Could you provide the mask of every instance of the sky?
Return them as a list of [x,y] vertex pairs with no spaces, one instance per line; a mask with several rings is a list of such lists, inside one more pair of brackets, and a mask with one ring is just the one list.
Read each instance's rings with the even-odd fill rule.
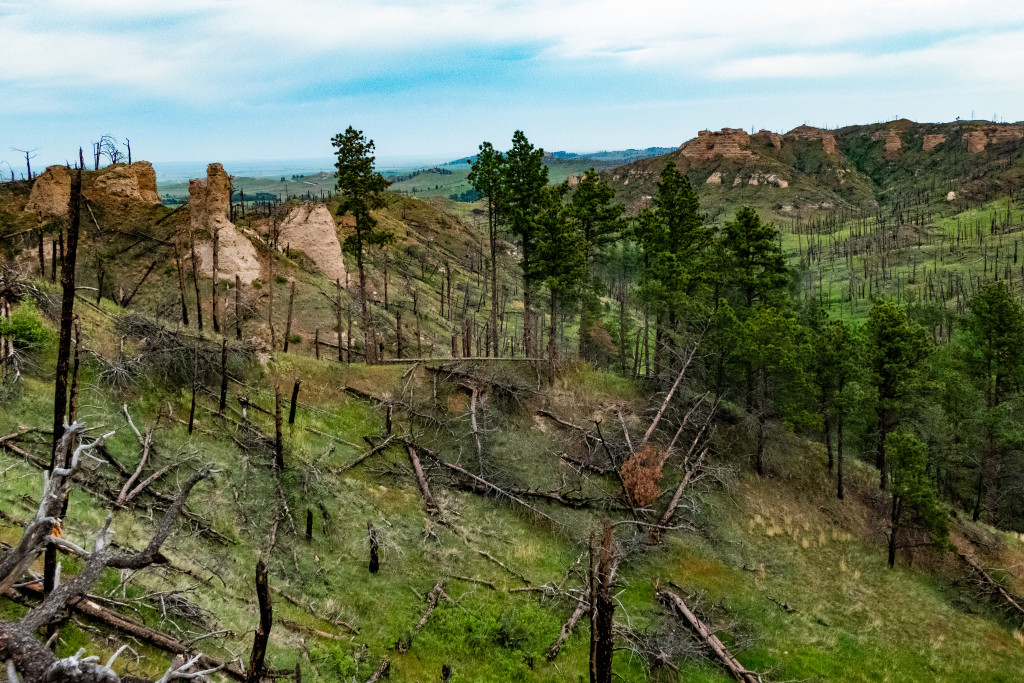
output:
[[35,165],[64,162],[105,133],[131,140],[133,157],[159,161],[209,161],[330,157],[330,138],[352,124],[376,142],[379,159],[445,160],[471,154],[484,139],[503,149],[518,128],[535,144],[549,150],[589,151],[679,145],[702,129],[763,128],[782,132],[804,123],[828,128],[905,117],[924,122],[972,117],[1016,121],[1024,118],[1024,3],[986,0],[711,1],[593,0],[357,0],[0,0],[0,159],[20,170],[25,163],[11,148],[38,148]]

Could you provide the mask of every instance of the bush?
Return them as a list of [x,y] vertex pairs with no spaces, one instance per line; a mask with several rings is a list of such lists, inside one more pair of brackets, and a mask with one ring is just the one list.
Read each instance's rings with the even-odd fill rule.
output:
[[0,336],[10,337],[18,348],[34,348],[43,345],[49,338],[50,332],[46,327],[39,311],[32,299],[25,299],[17,308],[12,311],[10,318],[0,318]]

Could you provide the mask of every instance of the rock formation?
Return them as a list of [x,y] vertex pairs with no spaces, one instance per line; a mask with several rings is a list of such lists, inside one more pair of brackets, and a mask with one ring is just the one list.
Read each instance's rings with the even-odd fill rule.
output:
[[57,217],[67,216],[70,200],[71,176],[66,167],[61,165],[55,165],[49,167],[41,174],[36,177],[32,187],[29,200],[25,207],[25,211],[36,214],[40,216]]
[[162,203],[158,193],[155,173],[149,161],[139,161],[130,165],[124,164],[117,164],[104,169],[86,193],[88,199],[101,202],[111,199],[123,202],[135,202],[151,205],[158,205]]
[[1021,125],[1003,124],[993,124],[981,129],[973,130],[963,135],[963,140],[967,147],[969,153],[974,154],[984,151],[989,145],[1021,140],[1024,136],[1024,129]]
[[926,134],[924,136],[922,149],[925,151],[929,151],[946,141],[946,134]]
[[322,273],[332,281],[337,280],[345,281],[346,273],[341,246],[337,236],[336,224],[330,211],[322,204],[307,202],[289,212],[279,229],[278,240],[279,248],[302,251],[311,260]]
[[892,158],[902,149],[902,140],[898,131],[892,128],[875,131],[871,136],[871,140],[875,141],[884,140],[884,151],[887,158]]
[[242,235],[228,219],[228,211],[230,206],[231,186],[230,179],[220,163],[213,163],[208,165],[206,178],[189,180],[189,212],[192,230],[199,241],[196,247],[202,273],[212,277],[213,253],[212,238],[215,230],[218,237],[218,278],[234,281],[236,273],[244,284],[250,284],[260,276],[261,268],[258,252],[249,240]]
[[723,176],[722,171],[715,171],[706,179],[705,184],[715,184],[719,185],[722,184]]
[[734,160],[748,162],[757,159],[757,155],[749,150],[750,136],[741,129],[724,128],[720,131],[714,132],[705,130],[698,132],[698,137],[688,141],[679,148],[682,157],[693,163],[700,163],[716,159]]
[[825,153],[829,155],[835,155],[837,151],[836,141],[834,136],[830,131],[806,125],[801,125],[786,133],[784,137],[788,137],[799,140],[821,141]]

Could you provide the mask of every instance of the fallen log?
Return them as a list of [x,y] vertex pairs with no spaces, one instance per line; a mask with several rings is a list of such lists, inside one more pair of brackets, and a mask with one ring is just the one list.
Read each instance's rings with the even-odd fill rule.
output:
[[393,439],[395,435],[389,435],[380,443],[373,447],[368,451],[358,457],[353,461],[341,467],[337,472],[343,472],[352,469],[366,459],[380,452],[386,448]]
[[585,612],[589,610],[589,589],[578,600],[577,605],[570,617],[563,625],[559,635],[546,651],[546,657],[548,661],[554,660],[559,653],[562,646],[571,634],[576,625]]
[[1024,616],[1024,607],[997,581],[974,560],[971,556],[964,552],[958,550],[959,557],[980,577],[983,584],[992,589],[999,595],[1009,608],[1015,611],[1020,615]]
[[473,480],[486,488],[504,496],[516,503],[527,508],[536,514],[544,518],[557,525],[560,524],[551,517],[523,500],[515,495],[480,477],[471,473],[459,466],[445,461],[435,457],[437,463]]
[[376,683],[383,677],[388,676],[390,669],[390,661],[387,659],[383,659],[378,667],[369,679],[367,679],[366,683]]
[[406,443],[407,451],[414,470],[419,487],[425,503],[427,512],[432,516],[439,516],[440,509],[435,502],[429,488],[428,482],[420,460],[415,447],[410,443]]
[[740,683],[763,683],[760,674],[748,670],[739,663],[709,627],[705,624],[690,610],[682,599],[675,592],[665,589],[656,588],[656,597],[676,614],[683,619],[686,623],[696,634],[701,641],[715,656],[726,670]]
[[[188,658],[195,656],[196,651],[185,643],[173,637],[145,626],[89,599],[83,599],[70,606],[74,611],[91,618],[121,633],[147,643],[172,654],[180,654]],[[246,676],[237,663],[225,661],[202,653],[197,663],[204,668],[218,668],[235,680],[244,681]],[[41,599],[43,594],[41,585],[34,583],[21,586],[4,594],[7,597],[16,597],[19,593],[26,596]]]

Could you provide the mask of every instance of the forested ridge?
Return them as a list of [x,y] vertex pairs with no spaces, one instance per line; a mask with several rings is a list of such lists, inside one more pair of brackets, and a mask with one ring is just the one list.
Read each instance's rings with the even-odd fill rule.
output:
[[469,164],[474,203],[396,195],[375,167],[374,142],[352,127],[332,138],[337,168],[331,193],[284,201],[232,193],[228,175],[216,163],[174,209],[145,199],[144,167],[103,156],[0,185],[0,655],[11,681],[382,680],[1015,680],[1024,660],[1022,381],[1024,377],[1024,262],[1018,262],[1020,137],[973,122],[916,126],[900,121],[854,130],[703,134],[675,152],[551,183],[545,153],[517,130],[508,145],[484,142]]

